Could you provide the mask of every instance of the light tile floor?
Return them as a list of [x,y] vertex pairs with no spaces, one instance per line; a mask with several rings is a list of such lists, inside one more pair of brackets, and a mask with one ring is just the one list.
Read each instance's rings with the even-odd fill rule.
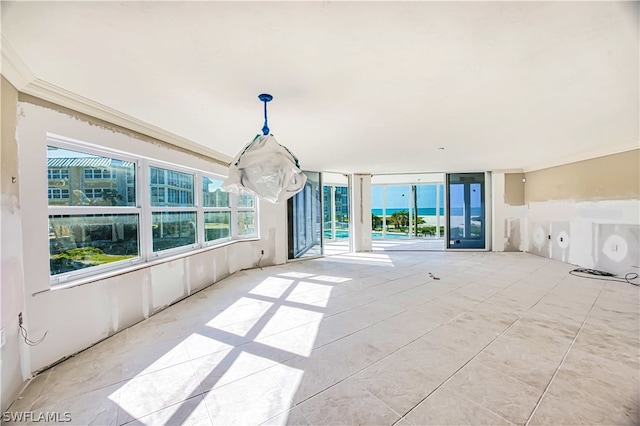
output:
[[640,417],[639,362],[639,288],[632,285],[573,277],[567,273],[573,266],[522,253],[373,252],[352,253],[237,273],[35,377],[9,411],[71,412],[72,424],[122,425],[332,424],[409,425],[518,424],[637,425]]

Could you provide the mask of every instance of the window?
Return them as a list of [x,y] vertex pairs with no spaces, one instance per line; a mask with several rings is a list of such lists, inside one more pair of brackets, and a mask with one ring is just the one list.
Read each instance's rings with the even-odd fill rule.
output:
[[[48,187],[50,272],[53,277],[74,272],[82,273],[89,269],[101,270],[121,261],[140,259],[139,236],[140,210],[135,205],[135,162],[57,147],[47,147],[48,179],[57,182],[56,187]],[[95,176],[95,170],[101,171],[101,176],[108,176],[108,187],[88,187],[84,179],[74,179],[73,176]],[[127,175],[134,178],[127,181]],[[96,169],[94,165],[99,165],[101,169]]]
[[96,169],[90,168],[84,170],[84,179],[115,179],[117,174],[115,170],[105,169]]
[[221,188],[223,180],[205,176],[202,179],[202,189],[204,217],[204,238],[205,242],[227,239],[231,238],[231,209],[229,203],[229,194]]
[[153,252],[157,252],[197,244],[197,216],[194,201],[194,174],[187,173],[151,166],[149,170],[150,178],[150,201],[152,216],[152,242]]
[[69,190],[67,189],[53,188],[48,188],[48,196],[49,200],[60,199],[68,199],[69,197]]
[[256,234],[256,227],[255,223],[256,217],[254,204],[256,203],[253,195],[240,194],[237,199],[237,224],[238,228],[237,233],[240,236],[252,236]]
[[[218,244],[232,240],[257,236],[256,199],[251,195],[229,194],[221,188],[224,178],[184,167],[162,164],[150,159],[135,157],[73,142],[56,140],[47,150],[47,160],[50,267],[51,280],[53,284],[158,258]],[[138,186],[145,181],[145,187]]]
[[48,176],[48,180],[62,180],[67,179],[69,178],[69,174],[67,169],[49,169],[47,170]]

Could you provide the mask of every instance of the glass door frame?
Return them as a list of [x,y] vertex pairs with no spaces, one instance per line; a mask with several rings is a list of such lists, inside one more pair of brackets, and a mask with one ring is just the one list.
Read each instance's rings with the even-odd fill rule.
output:
[[[304,256],[305,253],[318,243],[307,247],[296,253],[295,241],[296,219],[294,215],[295,210],[294,205],[296,201],[295,198],[305,191],[306,186],[300,191],[286,201],[287,206],[286,210],[287,218],[287,262],[322,257],[324,254],[324,246],[323,201],[323,183],[322,172],[304,170],[303,173],[312,173],[318,175],[319,195],[318,205],[319,211],[319,221],[320,231],[319,242],[320,254],[309,256]],[[316,214],[313,211],[313,201],[310,199],[312,214]],[[315,231],[311,229],[312,234]],[[289,257],[293,254],[294,257]]]
[[445,251],[490,251],[492,238],[492,214],[491,210],[492,202],[492,196],[491,189],[492,187],[491,172],[468,172],[470,174],[484,173],[483,192],[481,202],[484,215],[484,219],[482,223],[484,238],[484,245],[481,247],[471,247],[451,246],[450,205],[449,191],[450,181],[450,176],[453,175],[467,174],[467,172],[452,173],[446,173],[444,189],[445,203],[445,220],[446,224],[445,231]]

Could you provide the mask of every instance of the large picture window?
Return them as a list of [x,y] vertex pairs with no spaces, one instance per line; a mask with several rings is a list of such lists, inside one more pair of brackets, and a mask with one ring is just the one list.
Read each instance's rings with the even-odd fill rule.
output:
[[223,243],[237,239],[253,238],[258,236],[256,202],[252,195],[235,195],[222,190],[223,177],[184,167],[170,165],[145,158],[138,158],[78,143],[55,141],[47,150],[47,192],[49,223],[50,273],[53,285],[109,270]]
[[52,276],[86,270],[90,268],[103,269],[119,262],[140,259],[139,229],[140,217],[140,210],[136,205],[136,165],[133,161],[51,146],[47,150],[47,172],[48,184],[50,272]]

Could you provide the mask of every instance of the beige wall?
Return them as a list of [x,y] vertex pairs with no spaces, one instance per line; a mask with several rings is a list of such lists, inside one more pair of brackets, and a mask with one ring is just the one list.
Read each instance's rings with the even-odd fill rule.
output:
[[555,200],[589,201],[638,199],[640,192],[640,149],[630,151],[531,172],[525,174],[525,203]]
[[9,82],[2,77],[1,82],[1,148],[0,152],[1,164],[0,172],[1,202],[1,231],[0,325],[4,331],[5,343],[0,352],[1,362],[1,412],[5,411],[24,384],[18,322],[18,313],[24,311],[24,281],[22,247],[22,219],[19,192],[20,182],[18,178],[18,150],[15,136],[17,119],[18,92]]
[[505,185],[504,200],[505,204],[512,206],[521,206],[525,204],[524,189],[524,173],[505,173]]

